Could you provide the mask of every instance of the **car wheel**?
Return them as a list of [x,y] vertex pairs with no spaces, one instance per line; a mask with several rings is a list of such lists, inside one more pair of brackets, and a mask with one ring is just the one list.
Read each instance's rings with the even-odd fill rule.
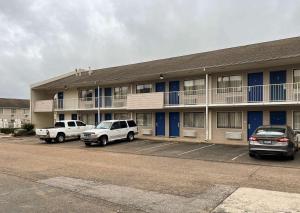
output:
[[134,134],[131,132],[129,132],[127,136],[127,140],[130,142],[134,140]]
[[106,136],[102,136],[100,139],[100,142],[102,146],[106,146],[108,140]]
[[256,157],[255,153],[251,152],[249,152],[249,156],[252,158],[255,158]]
[[57,134],[56,141],[57,142],[61,143],[65,141],[65,136],[63,134],[59,134],[58,136]]
[[85,143],[85,146],[90,147],[91,145],[91,143]]
[[45,139],[46,144],[47,143],[51,143],[52,141],[52,139]]

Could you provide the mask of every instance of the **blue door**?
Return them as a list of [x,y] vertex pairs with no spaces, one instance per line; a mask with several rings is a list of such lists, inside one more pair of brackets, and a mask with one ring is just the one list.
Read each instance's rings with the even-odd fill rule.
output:
[[156,83],[156,92],[165,92],[165,82],[158,82],[160,83]]
[[65,120],[64,114],[59,114],[59,118],[60,122],[61,120]]
[[77,114],[72,114],[71,116],[71,120],[77,120]]
[[112,89],[110,88],[105,88],[104,92],[105,94],[105,107],[111,107],[112,105]]
[[270,125],[286,125],[286,112],[284,111],[271,111],[270,114]]
[[256,129],[257,128],[262,125],[263,125],[263,112],[261,111],[248,111],[248,138],[253,134]]
[[172,105],[178,105],[179,103],[179,93],[178,91],[180,90],[179,81],[173,81],[169,82],[169,104]]
[[165,113],[163,112],[156,112],[156,136],[164,136],[165,134]]
[[58,108],[61,109],[63,109],[64,101],[64,92],[58,92],[57,95],[58,102],[57,105],[58,103]]
[[100,120],[98,122],[98,113],[95,113],[95,125],[98,125],[101,121],[101,113],[100,116]]
[[263,72],[258,72],[260,73],[249,73],[248,76],[248,87],[249,85],[248,94],[248,102],[259,102],[263,101]]
[[96,88],[95,91],[95,107],[98,108],[98,97],[99,99],[99,107],[103,106],[102,105],[102,94],[101,96],[102,92],[102,88],[99,88],[99,95],[98,92],[98,88]]
[[271,101],[282,101],[286,100],[286,90],[285,86],[286,80],[286,71],[272,71],[274,72],[270,72],[270,82],[271,86],[270,91],[270,97]]
[[179,134],[180,130],[179,132],[180,120],[180,116],[179,112],[170,112],[169,115],[169,136],[172,137],[177,137],[181,134]]
[[112,120],[112,114],[110,113],[105,113],[105,120]]

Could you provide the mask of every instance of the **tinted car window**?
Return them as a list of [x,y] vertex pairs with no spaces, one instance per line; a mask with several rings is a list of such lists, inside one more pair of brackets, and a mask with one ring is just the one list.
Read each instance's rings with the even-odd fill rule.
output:
[[277,128],[273,127],[275,128],[258,128],[255,133],[257,135],[264,135],[269,136],[267,135],[274,136],[280,136],[285,134],[286,133],[286,129],[284,128]]
[[86,124],[84,124],[84,123],[80,121],[76,121],[77,126],[86,126]]
[[127,124],[126,121],[120,121],[120,124],[121,128],[127,128]]
[[74,121],[70,121],[69,123],[68,121],[68,126],[71,127],[76,127],[75,122]]
[[129,127],[133,127],[137,126],[135,122],[132,120],[128,120],[127,122]]
[[56,128],[63,127],[65,127],[65,123],[63,122],[56,122],[55,125]]
[[112,124],[111,128],[112,130],[119,129],[120,129],[120,122],[116,122]]

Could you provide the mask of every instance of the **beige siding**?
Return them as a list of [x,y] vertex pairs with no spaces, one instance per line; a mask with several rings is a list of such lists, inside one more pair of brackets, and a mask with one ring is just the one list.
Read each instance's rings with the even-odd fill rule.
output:
[[128,95],[127,100],[127,109],[131,110],[134,109],[162,109],[164,105],[164,93],[162,92],[158,92],[156,93],[148,93],[136,94],[132,94]]

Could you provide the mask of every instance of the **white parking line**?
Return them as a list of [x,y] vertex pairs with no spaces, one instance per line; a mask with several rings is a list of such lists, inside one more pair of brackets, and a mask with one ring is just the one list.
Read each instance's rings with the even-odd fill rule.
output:
[[249,152],[245,152],[243,153],[242,153],[235,157],[231,159],[233,161],[240,157],[241,157],[248,153]]
[[215,145],[216,144],[213,144],[205,146],[195,149],[191,150],[178,154],[178,156],[179,156],[192,152],[206,148],[210,147]]
[[165,144],[159,145],[151,147],[141,149],[136,151],[137,152],[149,150],[161,147],[169,145],[172,145],[172,143],[167,143]]

